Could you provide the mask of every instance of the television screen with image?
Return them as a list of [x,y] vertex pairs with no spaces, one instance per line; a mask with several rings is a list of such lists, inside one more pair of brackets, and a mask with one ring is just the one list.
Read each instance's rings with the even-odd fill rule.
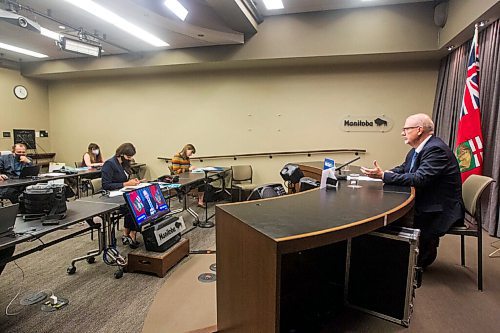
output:
[[135,222],[138,227],[148,224],[171,212],[158,184],[154,184],[140,188],[124,193],[124,197]]

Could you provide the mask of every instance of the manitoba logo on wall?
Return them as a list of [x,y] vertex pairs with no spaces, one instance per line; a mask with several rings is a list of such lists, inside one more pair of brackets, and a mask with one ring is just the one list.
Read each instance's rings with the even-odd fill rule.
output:
[[348,115],[341,120],[341,126],[342,130],[349,132],[353,131],[364,132],[387,132],[391,130],[393,126],[393,120],[383,115]]

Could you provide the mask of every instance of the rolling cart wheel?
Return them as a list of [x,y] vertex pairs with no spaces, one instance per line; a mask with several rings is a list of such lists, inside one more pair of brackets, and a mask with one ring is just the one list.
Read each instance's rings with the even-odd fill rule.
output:
[[123,277],[123,270],[119,269],[121,270],[116,271],[114,274],[115,279],[119,279]]
[[67,273],[68,275],[72,275],[76,272],[76,268],[75,266],[71,266],[67,268]]
[[96,262],[96,261],[95,257],[90,257],[86,259],[86,260],[88,264],[92,264]]

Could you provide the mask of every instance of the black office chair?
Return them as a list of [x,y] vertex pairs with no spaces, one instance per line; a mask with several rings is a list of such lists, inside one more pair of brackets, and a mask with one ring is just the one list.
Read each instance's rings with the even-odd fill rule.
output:
[[[80,192],[80,196],[83,196],[83,193],[85,193],[85,196],[88,196],[89,190],[92,189],[91,180],[86,178],[82,178],[84,179],[81,179],[79,191]],[[74,162],[75,167],[78,168],[82,167],[83,166],[81,162]]]
[[470,236],[477,237],[477,250],[478,256],[477,260],[478,268],[478,290],[483,290],[482,257],[482,231],[481,208],[481,202],[480,198],[484,191],[494,180],[490,177],[475,175],[470,175],[462,186],[462,193],[467,215],[466,221],[467,225],[463,226],[453,226],[448,230],[447,234],[460,235],[461,239],[461,265],[465,267],[465,236]]
[[283,186],[280,184],[266,184],[268,185],[263,185],[256,188],[251,192],[247,199],[247,201],[269,198],[280,196],[285,194],[285,190]]

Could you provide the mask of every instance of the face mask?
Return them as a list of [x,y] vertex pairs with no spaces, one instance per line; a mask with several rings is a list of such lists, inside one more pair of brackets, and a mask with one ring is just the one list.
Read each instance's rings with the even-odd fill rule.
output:
[[124,157],[122,157],[122,166],[130,166],[130,161],[128,160]]
[[92,153],[97,156],[98,154],[99,156],[99,149],[94,149],[96,150],[92,150]]

